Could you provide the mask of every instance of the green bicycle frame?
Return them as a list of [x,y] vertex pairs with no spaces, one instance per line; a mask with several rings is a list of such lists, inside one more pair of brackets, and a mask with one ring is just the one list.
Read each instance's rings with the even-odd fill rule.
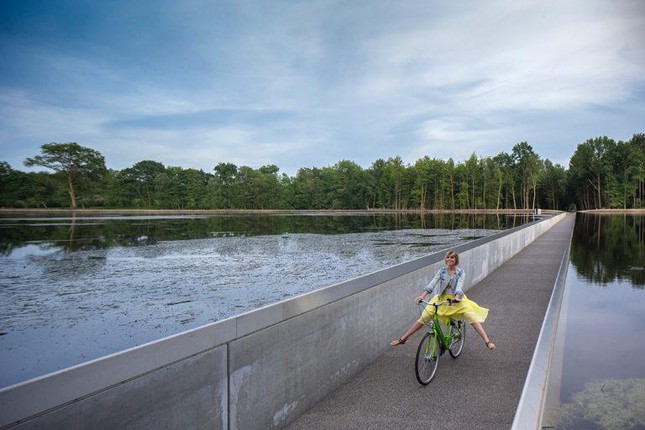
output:
[[[430,325],[433,332],[437,338],[441,340],[441,353],[449,349],[450,345],[450,341],[452,337],[452,333],[454,321],[452,318],[449,318],[448,323],[446,329],[446,334],[443,332],[440,320],[438,316],[438,307],[446,303],[447,302],[433,303],[423,302],[435,307],[435,311]],[[434,356],[438,352],[433,350],[431,355]],[[427,344],[425,353],[428,354],[427,348],[430,348]],[[435,348],[435,344],[433,342],[431,347]]]

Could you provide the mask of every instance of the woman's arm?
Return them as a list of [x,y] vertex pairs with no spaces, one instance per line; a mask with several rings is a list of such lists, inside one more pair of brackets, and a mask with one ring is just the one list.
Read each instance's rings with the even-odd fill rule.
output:
[[433,278],[429,283],[424,289],[426,294],[426,296],[433,293],[436,286],[439,283],[441,275],[442,269],[439,269]]
[[422,302],[420,301],[427,299],[425,298],[431,294],[424,290],[421,296],[415,298],[415,303],[417,303]]

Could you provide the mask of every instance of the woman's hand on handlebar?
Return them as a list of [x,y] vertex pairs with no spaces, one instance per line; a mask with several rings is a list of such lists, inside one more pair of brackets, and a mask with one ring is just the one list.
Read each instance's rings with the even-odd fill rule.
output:
[[425,298],[426,297],[422,295],[415,298],[415,303],[419,303],[423,301]]
[[461,297],[457,296],[456,296],[450,300],[454,303],[457,303],[461,301]]

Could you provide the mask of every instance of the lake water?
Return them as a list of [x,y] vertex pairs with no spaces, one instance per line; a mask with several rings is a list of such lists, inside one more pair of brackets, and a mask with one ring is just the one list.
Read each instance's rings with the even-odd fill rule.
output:
[[530,221],[528,216],[452,215],[437,216],[399,215],[372,215],[368,216],[156,216],[0,218],[0,387],[5,386],[222,319],[445,249]]
[[561,318],[558,328],[559,343],[563,345],[556,355],[560,357],[554,364],[555,380],[550,383],[547,404],[554,403],[558,405],[547,410],[546,428],[591,430],[602,429],[645,429],[645,216],[577,214]]

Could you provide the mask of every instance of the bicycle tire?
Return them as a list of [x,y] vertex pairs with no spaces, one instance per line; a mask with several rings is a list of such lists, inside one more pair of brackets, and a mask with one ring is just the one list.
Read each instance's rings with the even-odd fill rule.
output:
[[[449,348],[449,352],[452,358],[455,359],[459,357],[462,352],[465,343],[466,335],[466,323],[463,321],[457,321],[456,326],[452,328],[452,334],[451,343]],[[457,340],[454,339],[458,336]]]
[[440,340],[431,332],[425,334],[418,346],[415,364],[415,372],[418,382],[423,385],[428,385],[433,379],[435,377],[438,366],[439,358],[441,354],[441,347]]

